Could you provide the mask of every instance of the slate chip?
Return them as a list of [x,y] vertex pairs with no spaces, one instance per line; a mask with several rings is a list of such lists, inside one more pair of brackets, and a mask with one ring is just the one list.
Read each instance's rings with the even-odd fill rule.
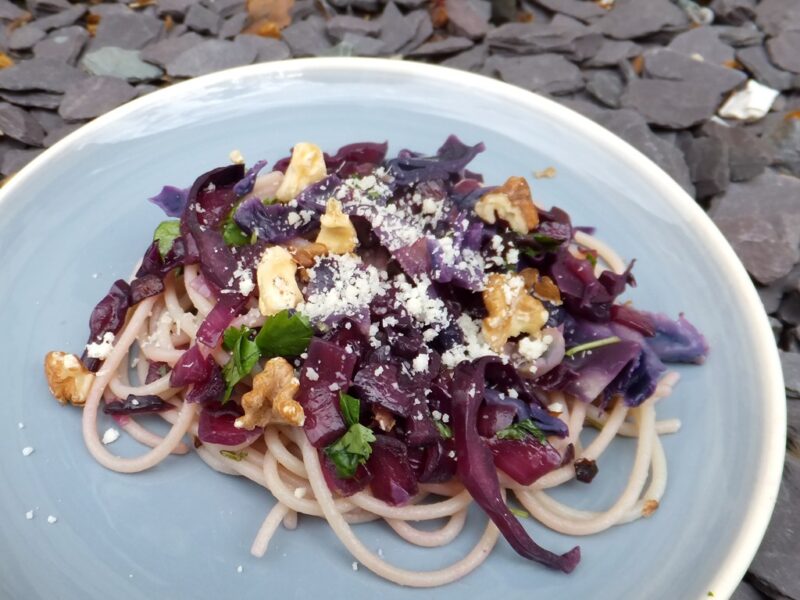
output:
[[44,92],[12,92],[6,91],[0,93],[0,98],[18,106],[50,109],[54,109],[58,108],[62,98],[61,94],[57,94]]
[[51,59],[64,62],[71,65],[75,64],[89,38],[89,34],[84,28],[76,26],[70,26],[54,31],[46,38],[40,41],[34,46],[33,51],[35,57],[41,59]]
[[574,50],[576,41],[581,37],[590,36],[599,40],[597,47],[601,47],[602,41],[597,38],[597,34],[576,20],[562,15],[556,15],[550,23],[543,23],[535,21],[528,23],[507,23],[492,30],[487,34],[486,38],[491,48],[517,54],[526,54],[550,52],[570,52]]
[[39,18],[34,22],[37,27],[45,31],[61,28],[75,24],[78,20],[86,14],[87,10],[85,6],[81,5],[75,5],[67,9],[45,17]]
[[417,56],[431,56],[450,55],[470,48],[475,44],[472,40],[462,37],[451,36],[443,39],[424,43],[416,49],[408,53],[408,56],[416,57]]
[[733,26],[714,26],[712,27],[717,33],[721,41],[729,44],[734,47],[745,47],[760,44],[765,37],[763,32],[750,23],[739,27]]
[[627,40],[621,41],[603,39],[601,45],[595,54],[584,64],[589,67],[598,67],[615,66],[621,61],[633,58],[640,55],[643,51],[642,47],[635,43]]
[[26,3],[29,9],[32,13],[49,12],[58,12],[70,8],[70,3],[66,0],[27,0]]
[[755,588],[745,581],[742,581],[738,586],[729,600],[763,600],[763,597]]
[[693,138],[689,137],[681,144],[693,183],[695,187],[697,198],[701,199],[709,197],[727,189],[730,179],[729,156],[729,149],[727,143],[718,138],[707,137]]
[[191,6],[187,12],[184,20],[184,24],[191,29],[202,34],[216,35],[219,31],[221,26],[221,19],[218,14],[199,4],[196,3]]
[[256,57],[255,62],[266,62],[278,60],[283,60],[291,57],[291,52],[288,46],[282,41],[271,38],[264,38],[259,36],[247,34],[241,34],[235,37],[235,43],[240,44],[253,49],[256,53]]
[[[157,17],[144,13],[129,12],[114,13],[103,16],[97,28],[96,33],[90,44],[90,49],[96,49],[105,46],[114,46],[129,49],[138,50],[157,39],[163,30],[163,24]],[[99,5],[92,10],[95,10],[101,6],[114,6],[112,5]]]
[[749,180],[763,172],[771,159],[770,151],[766,143],[745,128],[728,126],[710,121],[702,126],[702,134],[718,139],[727,144],[729,151],[729,165],[730,179],[736,182]]
[[186,51],[196,46],[204,40],[201,36],[193,32],[189,32],[181,36],[164,39],[149,45],[140,52],[140,56],[142,60],[164,67],[171,61],[175,59]]
[[248,15],[245,13],[238,13],[224,20],[219,30],[218,37],[225,39],[229,39],[234,37],[240,33],[244,28],[248,19]]
[[67,120],[80,120],[94,118],[136,97],[136,89],[121,79],[113,77],[96,76],[70,86],[66,91],[59,110],[59,115]]
[[747,78],[746,74],[738,70],[695,60],[681,53],[666,49],[655,49],[644,54],[644,71],[652,77],[656,78],[694,82],[719,95],[725,94],[745,82]]
[[756,4],[755,0],[713,0],[710,6],[715,15],[715,21],[735,25],[739,25],[752,20],[755,16],[755,10]]
[[793,87],[795,78],[792,74],[777,68],[771,61],[766,52],[762,46],[753,46],[740,49],[736,53],[736,58],[753,76],[758,82],[777,90],[787,90]]
[[490,59],[503,81],[519,86],[532,91],[556,95],[569,93],[577,91],[584,87],[584,79],[579,69],[562,56],[555,54],[541,54],[532,56],[506,57],[495,56]]
[[7,137],[31,146],[41,146],[45,133],[38,121],[31,116],[24,110],[16,106],[4,102],[0,104],[0,131]]
[[337,15],[330,19],[326,24],[326,32],[333,38],[340,41],[346,34],[350,33],[365,36],[377,36],[380,32],[381,26],[378,20],[369,20],[349,15]]
[[230,17],[238,13],[246,11],[246,0],[204,0],[203,3],[206,7],[210,9],[224,18]]
[[755,9],[756,17],[756,22],[759,28],[769,35],[774,36],[785,30],[800,29],[800,4],[794,0],[762,0]]
[[470,49],[451,57],[445,59],[439,64],[449,67],[474,72],[479,72],[489,55],[488,47],[484,44],[479,44]]
[[761,175],[745,183],[732,183],[726,191],[716,199],[710,211],[713,220],[731,244],[753,278],[764,284],[768,284],[788,274],[800,257],[798,246],[800,242],[800,179],[767,170]]
[[7,42],[7,47],[11,50],[18,51],[31,49],[36,43],[45,37],[45,32],[36,25],[27,24],[14,30],[10,35]]
[[794,290],[784,295],[778,310],[778,316],[782,321],[791,325],[796,325],[800,324],[800,292]]
[[86,53],[81,61],[83,68],[93,75],[115,77],[131,81],[146,81],[160,78],[163,73],[161,69],[142,60],[138,51],[125,49],[112,46],[106,46],[99,49]]
[[293,56],[297,57],[312,56],[321,56],[326,54],[332,46],[325,33],[325,24],[324,20],[318,17],[310,17],[307,19],[290,25],[282,31],[282,36],[283,40],[289,47]]
[[383,42],[388,53],[395,53],[414,39],[418,25],[401,13],[394,2],[388,2],[380,18],[380,25],[381,29],[380,38]]
[[18,172],[43,151],[42,149],[18,149],[14,148],[7,151],[3,154],[0,163],[0,172],[4,175],[8,176]]
[[158,16],[162,17],[168,15],[182,20],[189,9],[198,0],[159,0],[156,6]]
[[611,108],[619,108],[620,104],[620,99],[625,87],[621,75],[617,72],[610,70],[593,70],[585,73],[586,81],[586,91],[603,104]]
[[11,21],[21,18],[25,15],[25,11],[8,0],[0,0],[0,19],[3,19]]
[[87,76],[83,72],[60,61],[49,59],[34,58],[34,59],[21,62],[12,67],[0,70],[0,89],[13,91],[36,90],[55,92],[63,92],[69,84],[83,79]]
[[800,118],[783,118],[765,132],[765,139],[770,143],[773,153],[772,164],[800,178]]
[[767,49],[772,60],[777,66],[791,72],[800,73],[800,30],[786,30],[781,32],[778,36],[772,38],[767,41]]
[[330,51],[330,55],[337,56],[357,56],[374,57],[385,53],[385,47],[382,41],[375,38],[348,32],[337,45],[333,46]]
[[622,106],[636,109],[651,124],[672,129],[684,129],[700,123],[713,116],[721,101],[719,92],[693,82],[656,79],[634,79],[629,82],[621,100]]
[[448,17],[448,30],[457,36],[462,36],[473,40],[477,40],[483,38],[489,30],[488,15],[482,14],[475,4],[469,0],[445,0],[445,7]]
[[800,399],[800,354],[795,353],[779,352],[783,371],[785,388],[788,397],[795,399]]
[[48,148],[65,137],[69,134],[83,126],[84,122],[77,122],[75,123],[66,124],[52,131],[50,131],[44,139],[44,146]]
[[168,74],[175,77],[193,77],[224,69],[251,64],[256,58],[257,53],[255,49],[246,45],[224,40],[205,40],[167,63],[166,68]]
[[46,133],[48,133],[56,129],[65,125],[65,122],[58,113],[50,110],[34,109],[30,109],[28,112],[42,127]]
[[402,55],[408,54],[416,49],[429,39],[433,33],[433,26],[431,18],[427,11],[418,10],[410,13],[406,16],[407,21],[410,23],[411,27],[415,29],[415,33],[409,42],[402,46],[398,52]]
[[596,19],[605,15],[607,11],[593,2],[588,2],[581,0],[535,0],[536,3],[554,12],[564,14],[588,23]]
[[681,9],[669,0],[648,0],[648,2],[616,2],[606,15],[597,21],[595,25],[597,31],[616,39],[633,39],[663,31],[674,31],[686,28],[689,23],[688,17]]
[[720,41],[718,33],[713,27],[698,27],[679,34],[673,39],[667,47],[671,50],[689,56],[700,55],[705,62],[717,65],[722,65],[734,59],[734,51],[731,46]]

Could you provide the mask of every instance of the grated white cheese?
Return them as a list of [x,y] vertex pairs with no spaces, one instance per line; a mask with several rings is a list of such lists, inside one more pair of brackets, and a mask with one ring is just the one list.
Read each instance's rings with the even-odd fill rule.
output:
[[107,429],[104,433],[102,437],[102,444],[106,445],[110,444],[116,441],[120,436],[120,434],[118,430],[112,427]]
[[29,446],[22,448],[22,452],[23,456],[29,456],[34,452],[34,448],[30,446]]
[[110,354],[113,349],[113,343],[116,336],[111,331],[103,333],[102,341],[98,343],[93,342],[86,345],[87,355],[91,358],[105,360]]
[[352,569],[355,573],[355,571],[358,571],[358,566],[359,566],[357,562],[355,561],[354,561],[351,566],[352,566]]
[[307,379],[311,381],[317,381],[319,378],[319,376],[315,369],[308,367],[305,374]]
[[18,424],[18,429],[24,429],[25,426],[24,423],[20,422]]
[[243,567],[242,565],[238,565],[236,570],[238,574],[243,572]]
[[485,341],[477,323],[471,319],[468,315],[463,314],[457,319],[457,323],[462,331],[464,339],[464,343],[455,346],[446,351],[442,356],[442,361],[445,366],[449,368],[453,368],[462,361],[475,359],[484,356],[497,355],[488,345]]
[[[546,336],[540,339],[539,337],[535,338],[527,336],[518,341],[518,352],[523,358],[529,361],[534,361],[541,357],[547,350],[552,340],[552,336]],[[549,337],[549,342],[545,340]]]
[[47,521],[49,524],[53,524],[57,522],[58,518],[52,515],[50,515],[47,517]]
[[429,364],[429,355],[425,353],[421,353],[415,357],[412,362],[412,366],[415,372],[424,372],[428,370]]
[[34,517],[34,510],[30,510],[25,513],[26,520],[32,520]]

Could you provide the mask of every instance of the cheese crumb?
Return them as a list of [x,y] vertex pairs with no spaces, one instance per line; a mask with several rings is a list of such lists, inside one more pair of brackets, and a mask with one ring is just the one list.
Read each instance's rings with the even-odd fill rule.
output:
[[86,349],[88,357],[103,360],[107,358],[113,349],[113,344],[115,337],[114,333],[109,331],[104,333],[102,337],[102,341],[98,343],[93,342],[86,345]]
[[32,520],[34,517],[34,511],[32,510],[30,510],[25,513],[26,520]]
[[52,515],[50,515],[47,517],[47,521],[49,524],[53,524],[57,522],[58,518]]
[[24,429],[25,426],[24,423],[20,422],[18,424],[18,429]]
[[299,487],[294,490],[293,494],[295,498],[300,499],[304,498],[305,497],[307,492],[307,488],[303,487]]
[[358,571],[358,566],[359,566],[357,562],[355,560],[352,564],[352,570],[355,571],[353,572]]
[[308,367],[306,370],[306,378],[311,381],[317,381],[319,378],[319,376],[315,369]]
[[30,446],[29,446],[22,448],[22,454],[27,457],[28,456],[34,452],[34,448]]
[[425,353],[421,353],[413,359],[412,364],[414,371],[419,373],[424,372],[428,369],[429,365],[429,355]]
[[[544,338],[539,339],[530,337],[523,337],[518,344],[518,351],[523,358],[530,361],[534,361],[541,357],[548,349],[549,345]],[[545,336],[550,338],[550,342],[552,342],[552,336]]]
[[242,565],[238,565],[236,570],[238,574],[243,572],[243,567]]
[[233,149],[229,154],[229,158],[233,164],[244,164],[245,160],[242,154],[238,149]]
[[104,433],[102,437],[102,444],[106,445],[110,444],[116,441],[120,436],[120,434],[118,430],[112,427],[107,429]]

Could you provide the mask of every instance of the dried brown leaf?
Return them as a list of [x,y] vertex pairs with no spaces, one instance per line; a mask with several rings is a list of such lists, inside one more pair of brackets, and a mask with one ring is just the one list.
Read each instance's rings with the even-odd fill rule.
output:
[[[282,29],[292,23],[291,10],[294,4],[294,0],[247,0],[247,11],[254,25],[260,22],[269,22],[275,25],[278,29]],[[264,35],[259,32],[258,35]]]

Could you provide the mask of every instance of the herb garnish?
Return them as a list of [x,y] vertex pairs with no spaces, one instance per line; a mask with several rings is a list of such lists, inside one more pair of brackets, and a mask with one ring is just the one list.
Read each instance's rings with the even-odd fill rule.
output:
[[496,438],[506,440],[520,440],[529,435],[533,437],[543,444],[546,440],[546,436],[538,426],[536,426],[532,419],[528,418],[511,425],[497,432]]
[[565,356],[571,357],[580,352],[591,350],[620,342],[620,338],[616,336],[610,336],[610,337],[592,341],[572,347],[565,352]]
[[451,428],[443,422],[438,420],[434,420],[434,423],[441,437],[446,440],[452,438],[453,434]]
[[171,249],[175,241],[180,235],[180,220],[167,220],[160,223],[155,230],[153,238],[157,243],[159,254],[163,260]]
[[360,465],[365,464],[372,452],[372,444],[376,439],[374,433],[368,428],[358,422],[360,411],[360,400],[340,392],[340,408],[348,430],[341,438],[326,448],[325,453],[333,463],[336,469],[337,476],[344,479],[352,478]]

